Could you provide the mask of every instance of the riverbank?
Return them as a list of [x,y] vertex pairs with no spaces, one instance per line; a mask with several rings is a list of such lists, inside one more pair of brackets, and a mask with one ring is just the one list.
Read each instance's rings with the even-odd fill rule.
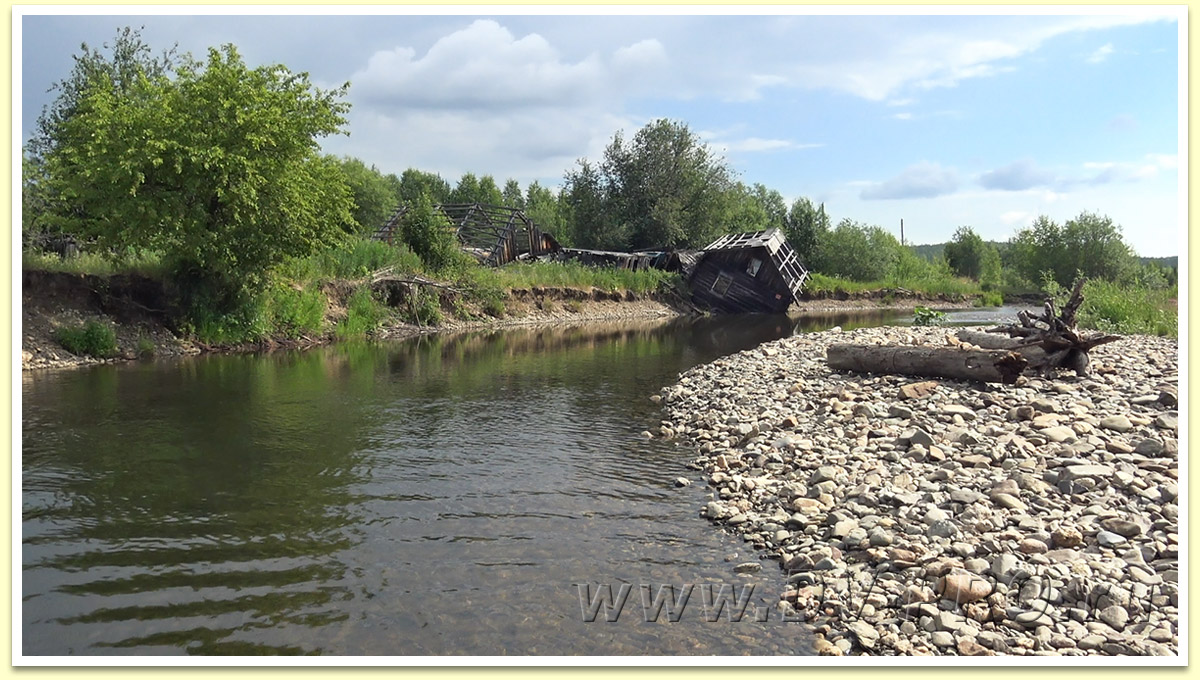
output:
[[776,561],[785,574],[780,606],[815,629],[819,654],[936,655],[1175,655],[1179,650],[1177,341],[1138,335],[1093,350],[1093,376],[1031,379],[1015,387],[939,380],[925,392],[911,387],[923,379],[830,372],[825,363],[825,347],[834,342],[945,344],[946,329],[884,327],[796,335],[692,369],[658,395],[667,417],[655,436],[676,437],[698,452],[693,464],[713,493],[701,515],[726,530],[740,535],[766,559]]
[[[215,352],[240,352],[316,346],[337,341],[333,332],[267,339],[260,342],[228,346],[208,345],[180,338],[169,329],[164,292],[153,280],[135,275],[104,276],[31,270],[23,272],[22,305],[22,370],[97,364]],[[503,317],[490,316],[480,309],[470,309],[470,318],[463,319],[454,299],[439,298],[443,320],[435,325],[419,325],[390,318],[374,335],[381,339],[400,339],[424,334],[531,325],[570,324],[670,317],[699,313],[679,295],[546,286],[510,289],[503,298]],[[943,309],[970,308],[970,300],[930,298],[887,291],[853,296],[822,295],[799,301],[791,308],[794,314],[857,310],[909,309],[920,303]],[[57,328],[77,326],[95,320],[114,328],[117,353],[104,359],[72,354],[54,338]],[[325,313],[329,326],[345,315],[345,299],[354,287],[335,283],[325,286],[329,305]]]

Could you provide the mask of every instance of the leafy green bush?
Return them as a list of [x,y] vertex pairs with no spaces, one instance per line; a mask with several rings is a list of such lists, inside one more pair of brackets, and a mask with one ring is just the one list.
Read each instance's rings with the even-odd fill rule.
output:
[[998,307],[1003,305],[1003,296],[1000,292],[992,291],[984,291],[975,299],[974,306],[979,307]]
[[1143,286],[1124,286],[1108,281],[1098,279],[1086,281],[1083,291],[1084,301],[1077,315],[1078,326],[1107,332],[1129,334],[1145,334],[1176,337],[1178,333],[1178,313],[1172,306],[1170,291],[1153,289]]
[[914,310],[914,319],[913,324],[917,326],[939,326],[945,321],[946,313],[922,306],[917,306]]
[[284,284],[278,284],[268,292],[266,306],[273,332],[290,337],[297,337],[306,333],[321,333],[326,307],[326,298],[318,288],[297,288]]
[[421,326],[434,326],[440,324],[443,318],[437,294],[417,287],[408,302],[408,307],[404,315],[407,320]]
[[503,318],[507,315],[507,310],[503,300],[495,299],[486,299],[483,304],[483,310],[488,314],[497,318]]
[[473,263],[473,259],[462,251],[456,238],[445,217],[434,210],[433,204],[428,196],[422,195],[413,204],[405,214],[400,223],[400,232],[404,240],[412,251],[417,254],[428,270],[435,271],[452,271],[466,267]]
[[140,335],[137,340],[137,355],[143,358],[152,358],[156,353],[156,347],[153,341],[148,337],[144,335]]
[[90,356],[98,358],[106,358],[115,355],[117,351],[115,330],[109,325],[98,321],[93,320],[77,326],[64,326],[55,330],[55,338],[63,347],[73,354],[80,356]]
[[347,317],[338,324],[335,332],[338,337],[344,339],[363,337],[377,328],[386,316],[386,310],[383,304],[376,299],[368,286],[362,286],[354,291],[347,301]]

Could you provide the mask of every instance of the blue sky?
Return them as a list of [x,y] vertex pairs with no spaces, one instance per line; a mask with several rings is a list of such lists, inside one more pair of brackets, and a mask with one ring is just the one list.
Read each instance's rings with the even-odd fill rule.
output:
[[[326,151],[358,157],[388,173],[414,167],[439,173],[453,183],[465,171],[557,187],[578,158],[598,159],[617,129],[630,134],[652,119],[666,117],[684,122],[726,158],[743,182],[765,184],[791,200],[802,195],[823,203],[834,221],[848,218],[898,231],[901,218],[910,243],[947,241],[958,226],[969,225],[987,239],[1005,240],[1042,213],[1061,223],[1085,211],[1107,215],[1123,227],[1126,240],[1143,256],[1178,255],[1187,215],[1180,210],[1179,23],[1187,8],[1159,9],[1160,13],[984,16],[937,8],[943,15],[745,15],[733,7],[727,15],[662,14],[583,16],[578,9],[533,8],[547,14],[445,15],[446,6],[435,15],[201,16],[177,15],[30,15],[20,16],[22,132],[27,135],[54,82],[67,74],[81,42],[99,46],[125,25],[142,26],[149,44],[201,54],[210,46],[233,42],[250,64],[282,63],[329,87],[350,80],[350,136],[326,139]],[[776,7],[769,12],[814,12],[811,8]],[[711,8],[663,8],[668,14]],[[614,6],[606,12],[648,11]]]

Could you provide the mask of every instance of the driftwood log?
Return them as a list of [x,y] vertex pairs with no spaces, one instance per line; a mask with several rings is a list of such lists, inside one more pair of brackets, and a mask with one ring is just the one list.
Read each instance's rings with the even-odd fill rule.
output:
[[[1005,344],[1000,347],[1023,353],[1029,362],[1028,370],[1048,377],[1058,368],[1072,369],[1079,376],[1088,376],[1090,359],[1087,353],[1094,347],[1121,339],[1121,336],[1101,334],[1084,337],[1075,328],[1075,316],[1083,301],[1082,289],[1086,279],[1081,277],[1076,282],[1066,305],[1057,313],[1053,299],[1047,299],[1041,316],[1035,317],[1028,311],[1023,310],[1018,313],[1019,325],[1013,324],[988,329],[987,333],[994,334]],[[994,347],[997,343],[985,344],[964,338],[961,332],[958,339],[983,347]],[[1006,334],[1009,338],[1003,338],[998,334]]]
[[982,349],[1015,351],[1023,355],[1028,361],[1027,370],[1036,370],[1046,363],[1047,357],[1046,353],[1039,345],[1022,345],[1022,339],[988,332],[967,330],[959,330],[956,335],[957,339],[963,343],[975,346]]
[[834,344],[827,349],[827,364],[833,369],[859,372],[939,377],[985,382],[1015,383],[1027,366],[1027,359],[1019,353],[1006,350],[973,350],[950,347],[928,347]]

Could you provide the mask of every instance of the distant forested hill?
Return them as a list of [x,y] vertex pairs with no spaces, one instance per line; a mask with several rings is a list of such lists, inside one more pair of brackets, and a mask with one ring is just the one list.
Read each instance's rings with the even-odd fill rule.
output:
[[1141,257],[1139,258],[1142,264],[1146,264],[1153,263],[1161,267],[1173,269],[1178,269],[1178,256],[1173,256],[1169,257]]
[[[943,253],[946,243],[911,245],[913,250],[918,256],[931,261],[940,257]],[[1152,263],[1168,269],[1178,269],[1178,255],[1168,257],[1139,257],[1140,263],[1145,264]],[[995,245],[1002,254],[1009,244],[1005,242],[988,241],[993,245]]]
[[[911,246],[915,253],[922,258],[929,260],[935,260],[940,257],[943,253],[946,243],[940,243],[936,244],[928,244]],[[986,241],[996,247],[1002,254],[1008,246],[1007,242]]]

